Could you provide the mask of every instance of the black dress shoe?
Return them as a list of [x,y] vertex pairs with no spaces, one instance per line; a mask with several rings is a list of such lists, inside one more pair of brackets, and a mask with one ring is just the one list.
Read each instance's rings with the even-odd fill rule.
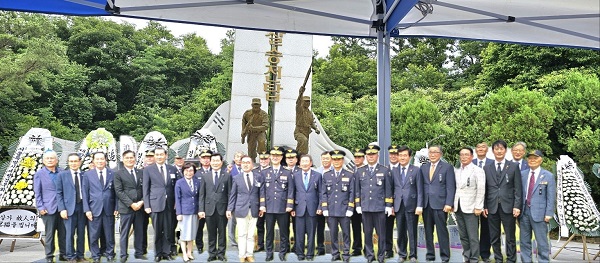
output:
[[160,256],[155,256],[154,261],[156,262],[160,262],[162,259],[162,257]]
[[171,257],[177,257],[178,253],[175,251],[171,251],[170,254]]
[[331,259],[332,262],[336,261],[340,261],[341,259],[341,257],[339,256],[333,256]]
[[317,256],[320,256],[325,255],[325,251],[324,250],[320,250],[317,252]]
[[354,250],[351,255],[352,256],[361,256],[362,254],[362,252],[357,250]]
[[228,260],[227,259],[224,255],[217,255],[217,260],[224,261],[224,262]]
[[264,260],[269,261],[273,261],[273,254],[267,254],[266,259]]
[[279,254],[279,257],[280,261],[286,261],[286,254]]
[[165,260],[167,260],[171,261],[175,259],[173,256],[169,255],[161,257]]
[[52,258],[46,258],[46,262],[49,263],[53,263],[54,261],[54,259]]
[[138,256],[135,256],[135,259],[147,260],[148,258],[146,256],[142,255]]
[[385,256],[386,260],[388,258],[393,258],[394,254],[393,256],[393,252],[389,251],[387,252],[386,252]]
[[64,255],[60,255],[59,257],[59,261],[68,261],[68,260]]
[[309,261],[313,261],[314,259],[314,257],[307,257],[306,259]]
[[207,260],[208,262],[217,260],[217,257],[215,256],[209,256]]
[[124,263],[127,262],[127,257],[121,257],[120,259],[120,263]]
[[114,257],[107,257],[107,261],[109,262],[113,262],[114,261]]
[[304,261],[305,260],[305,256],[298,256],[298,260],[300,261]]
[[265,248],[263,247],[259,247],[253,252],[257,253],[255,252],[264,252],[265,250]]

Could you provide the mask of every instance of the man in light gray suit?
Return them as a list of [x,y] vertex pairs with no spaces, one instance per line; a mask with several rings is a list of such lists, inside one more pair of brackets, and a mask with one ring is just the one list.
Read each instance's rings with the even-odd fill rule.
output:
[[523,206],[523,213],[519,218],[521,249],[521,262],[532,262],[532,248],[531,243],[533,231],[537,244],[538,262],[549,262],[550,247],[548,233],[549,229],[548,224],[553,217],[556,198],[556,184],[554,176],[552,173],[540,167],[543,160],[543,155],[541,151],[536,150],[528,153],[528,164],[530,169],[522,171],[523,192],[524,199]]
[[483,169],[472,163],[473,155],[473,149],[465,147],[459,151],[461,167],[455,169],[456,183],[456,193],[454,203],[454,213],[455,213],[461,242],[463,250],[463,261],[475,263],[479,261],[479,216],[483,210],[485,194],[485,175]]

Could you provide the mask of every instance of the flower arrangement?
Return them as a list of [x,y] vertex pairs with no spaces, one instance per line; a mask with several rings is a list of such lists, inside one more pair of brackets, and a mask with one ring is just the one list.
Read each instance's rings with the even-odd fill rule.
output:
[[6,192],[3,196],[3,198],[0,202],[0,206],[34,206],[33,175],[39,170],[43,168],[42,157],[42,153],[24,153],[19,161],[18,167],[10,174],[6,174],[8,175]]
[[577,167],[574,161],[565,156],[561,156],[561,158],[557,164],[557,173],[558,177],[557,186],[557,212],[559,219],[560,226],[565,226],[573,233],[588,236],[597,236],[600,232],[600,214],[589,193],[589,187],[583,180],[583,173]]
[[92,154],[98,152],[102,152],[106,153],[107,157],[107,162],[109,167],[116,167],[116,160],[117,162],[116,150],[114,136],[103,128],[98,128],[87,135],[82,144],[82,147],[80,147],[79,152],[83,157],[81,169],[84,172],[90,169],[92,164]]

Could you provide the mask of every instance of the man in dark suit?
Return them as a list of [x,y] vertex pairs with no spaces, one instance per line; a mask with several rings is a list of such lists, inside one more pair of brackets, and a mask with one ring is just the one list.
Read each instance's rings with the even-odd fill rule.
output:
[[34,190],[36,203],[36,207],[45,226],[45,250],[47,262],[54,262],[55,241],[54,240],[56,233],[58,233],[59,246],[59,250],[65,250],[65,252],[61,251],[60,258],[62,260],[66,253],[64,238],[65,234],[64,224],[60,224],[60,219],[58,209],[56,182],[58,175],[63,169],[57,167],[58,159],[56,152],[49,150],[43,153],[42,161],[45,166],[34,174]]
[[148,241],[144,238],[147,234],[147,229],[144,222],[148,216],[144,211],[143,206],[144,205],[143,198],[142,179],[143,175],[142,170],[134,168],[135,164],[135,152],[128,150],[122,153],[124,168],[115,173],[114,184],[118,202],[118,209],[120,216],[120,258],[122,263],[126,262],[128,256],[127,252],[130,230],[133,225],[134,239],[135,259],[147,259],[144,255],[144,241]]
[[[391,170],[394,186],[393,185],[394,201],[394,208],[396,220],[399,262],[402,262],[409,258],[411,262],[415,262],[417,258],[416,246],[417,236],[418,217],[422,214],[423,208],[423,187],[422,178],[419,172],[419,168],[409,164],[411,158],[412,152],[410,148],[406,146],[401,146],[397,148],[398,162],[398,166]],[[407,244],[411,248],[407,254]]]
[[84,173],[82,184],[82,195],[83,209],[88,220],[88,232],[90,243],[89,247],[92,255],[92,258],[95,263],[100,261],[101,254],[98,242],[99,242],[101,232],[106,240],[106,251],[103,255],[110,261],[114,260],[115,253],[114,250],[115,242],[114,238],[115,228],[115,216],[118,214],[113,179],[113,172],[106,167],[106,154],[102,152],[97,152],[93,154],[93,161],[95,168]]
[[280,248],[279,259],[286,262],[286,255],[289,250],[289,214],[292,210],[294,201],[292,192],[288,191],[291,178],[291,172],[283,167],[281,163],[283,155],[283,148],[275,145],[270,152],[271,162],[272,166],[263,171],[262,176],[264,181],[264,185],[261,189],[261,195],[260,200],[265,203],[260,209],[266,212],[266,261],[273,261],[274,237],[275,222],[278,225],[280,233]]
[[247,156],[243,156],[241,160],[241,174],[233,178],[231,192],[229,197],[228,206],[226,214],[228,218],[235,216],[237,219],[237,230],[238,246],[240,262],[255,262],[254,257],[254,235],[256,228],[256,224],[257,218],[263,216],[263,212],[259,211],[260,201],[260,187],[262,187],[262,179],[257,172],[253,171],[253,161],[251,157]]
[[207,260],[212,261],[217,260],[226,261],[225,253],[226,247],[226,234],[227,220],[226,216],[227,206],[231,189],[231,176],[223,165],[223,156],[219,153],[214,153],[211,157],[211,172],[202,175],[203,183],[200,187],[199,206],[199,218],[206,218],[206,223],[208,230],[209,256]]
[[497,140],[492,145],[493,152],[495,157],[494,164],[487,165],[483,168],[486,176],[486,185],[484,209],[483,215],[487,217],[490,231],[490,239],[493,249],[496,262],[503,262],[503,257],[501,247],[501,223],[506,235],[506,246],[507,262],[516,262],[516,242],[515,238],[516,224],[516,219],[520,214],[522,206],[522,183],[520,170],[516,163],[511,162],[505,159],[507,148],[506,142],[502,140]]
[[[85,243],[85,231],[86,219],[84,215],[81,188],[82,182],[81,180],[82,174],[80,170],[81,162],[80,156],[76,153],[72,153],[68,155],[68,162],[69,170],[62,171],[57,178],[56,186],[57,190],[58,210],[63,221],[66,232],[66,257],[71,262],[80,261],[84,261]],[[75,234],[77,234],[77,246],[75,250]]]
[[146,167],[143,171],[143,193],[144,209],[147,214],[150,214],[155,233],[155,261],[158,262],[163,259],[172,260],[171,251],[171,246],[174,245],[174,231],[173,227],[176,223],[172,216],[175,212],[175,201],[174,188],[176,180],[179,179],[177,170],[174,166],[166,164],[167,156],[166,148],[158,148],[154,150],[155,164]]
[[[489,226],[487,217],[483,217],[483,213],[479,216],[480,220],[480,228],[479,232],[480,240],[479,247],[480,245],[480,255],[482,260],[487,263],[489,260],[491,253],[491,246],[490,239]],[[494,160],[486,157],[489,149],[487,142],[482,142],[477,144],[475,149],[477,157],[473,159],[472,163],[481,168],[487,165],[493,165]]]
[[518,141],[520,142],[517,142],[512,146],[511,151],[513,158],[513,162],[517,163],[518,166],[521,172],[522,171],[529,170],[530,168],[528,164],[528,161],[524,158],[526,151],[526,145],[524,142]]
[[[399,164],[399,157],[398,150],[399,146],[394,144],[388,147],[389,166],[388,167],[391,171],[397,168]],[[385,258],[393,258],[393,250],[394,246],[393,241],[393,234],[387,234],[386,237],[386,247]],[[395,215],[394,216],[386,217],[386,228],[385,233],[393,233],[394,229],[394,224],[396,220]]]
[[[308,155],[302,155],[300,164],[301,168],[296,173],[290,183],[290,187],[288,191],[291,191],[295,199],[294,210],[290,213],[296,220],[295,234],[296,239],[294,251],[297,255],[299,260],[303,260],[306,258],[310,260],[314,259],[315,249],[316,219],[316,215],[321,212],[320,196],[321,182],[321,175],[317,172],[311,170],[312,164],[312,158]],[[307,249],[305,254],[305,248]]]
[[[199,153],[199,161],[201,165],[197,170],[195,177],[200,180],[200,188],[204,182],[203,183],[202,176],[205,172],[210,174],[211,169],[210,165],[210,161],[213,153],[211,150],[205,149]],[[200,218],[199,220],[197,233],[195,241],[198,253],[201,254],[203,253],[204,243],[203,236],[204,238],[204,230],[206,222],[206,218]]]
[[455,179],[454,167],[446,162],[440,161],[443,154],[442,147],[438,145],[429,146],[428,153],[430,162],[420,167],[420,175],[423,181],[423,217],[425,232],[426,246],[427,248],[426,261],[435,261],[435,252],[433,231],[435,227],[439,243],[440,256],[443,262],[449,262],[450,256],[449,233],[446,225],[448,214],[453,209],[456,188]]
[[[353,214],[351,218],[352,236],[352,251],[351,256],[358,256],[362,255],[363,246],[362,243],[362,215],[356,212],[356,206],[353,210]],[[354,159],[355,169],[353,170],[354,174],[360,167],[364,166],[365,156],[365,150],[362,148],[356,148],[354,151]],[[356,183],[356,178],[354,180]]]
[[[344,262],[349,262],[350,258],[350,218],[353,214],[354,208],[354,173],[343,168],[345,152],[341,150],[334,150],[330,153],[334,169],[328,171],[323,175],[321,191],[321,205],[323,213],[327,220],[330,232],[332,261],[338,261],[343,259]],[[340,251],[338,239],[338,234],[341,227],[342,232],[343,244],[340,256]]]
[[380,147],[376,145],[368,145],[365,150],[368,165],[358,169],[355,175],[355,193],[355,199],[356,209],[359,214],[362,214],[363,222],[365,253],[368,263],[375,260],[373,245],[373,228],[376,232],[378,237],[378,250],[377,259],[380,263],[385,261],[385,235],[393,233],[385,233],[385,229],[386,215],[391,216],[393,212],[393,197],[391,176],[388,168],[378,163],[379,153]]

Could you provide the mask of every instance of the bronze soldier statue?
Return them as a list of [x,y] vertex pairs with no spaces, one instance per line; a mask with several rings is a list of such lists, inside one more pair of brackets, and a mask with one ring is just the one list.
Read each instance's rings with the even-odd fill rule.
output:
[[243,115],[242,120],[242,126],[241,141],[243,145],[247,138],[248,146],[248,155],[253,159],[251,160],[256,161],[257,151],[262,152],[266,151],[266,133],[269,123],[268,113],[261,109],[261,102],[260,98],[253,98],[251,103],[252,109],[247,110]]
[[[305,89],[306,80],[304,85],[300,87],[299,91],[299,95],[296,102],[296,125],[294,133],[294,137],[297,142],[296,150],[297,150],[299,155],[308,154],[308,146],[309,136],[313,129],[318,135],[320,132],[317,128],[314,118],[313,113],[309,110],[310,102],[310,96],[303,96]],[[309,71],[310,74],[310,68]]]

